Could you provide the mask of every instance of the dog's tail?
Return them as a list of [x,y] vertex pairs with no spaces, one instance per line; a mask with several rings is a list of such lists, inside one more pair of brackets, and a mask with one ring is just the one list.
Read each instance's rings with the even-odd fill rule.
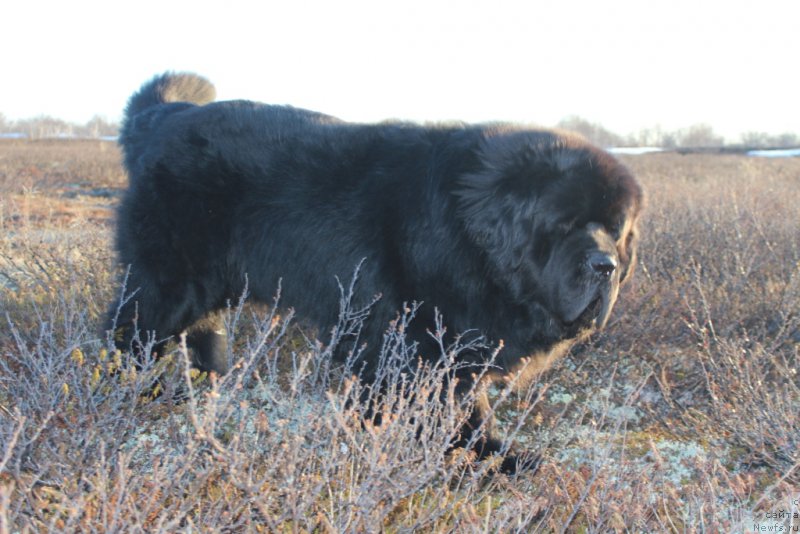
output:
[[137,115],[150,108],[167,103],[185,102],[200,105],[214,101],[216,94],[214,86],[205,78],[192,73],[175,73],[169,72],[157,76],[147,82],[130,98],[125,111],[125,120],[129,121]]
[[208,80],[196,74],[167,72],[148,81],[129,99],[120,131],[119,143],[124,150],[126,166],[132,173],[139,158],[145,151],[153,131],[159,128],[164,119],[176,112],[197,105],[202,105],[212,102],[215,98],[215,88]]

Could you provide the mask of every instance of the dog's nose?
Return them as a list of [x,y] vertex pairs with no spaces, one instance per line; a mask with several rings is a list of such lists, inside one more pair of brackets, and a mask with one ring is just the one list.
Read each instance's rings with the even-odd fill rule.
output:
[[611,277],[617,266],[617,260],[612,256],[606,253],[597,251],[591,253],[588,258],[588,264],[594,274],[606,278]]

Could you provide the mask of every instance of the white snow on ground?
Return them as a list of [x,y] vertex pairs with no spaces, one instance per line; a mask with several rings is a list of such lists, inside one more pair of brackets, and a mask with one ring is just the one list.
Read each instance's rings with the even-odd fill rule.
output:
[[606,149],[609,153],[615,154],[636,155],[641,155],[645,154],[663,152],[665,149],[658,147],[613,147]]
[[747,156],[764,157],[774,158],[785,157],[800,157],[800,148],[793,148],[791,149],[785,149],[763,150],[752,150],[747,152]]
[[[793,148],[789,149],[773,149],[751,150],[744,152],[747,156],[756,157],[781,158],[786,157],[800,157],[800,148]],[[608,153],[627,155],[641,155],[664,152],[669,152],[670,150],[658,147],[612,147],[606,149]]]
[[[45,139],[98,139],[104,141],[112,141],[116,142],[118,140],[118,136],[114,135],[107,136],[91,137],[77,136],[61,133],[50,136],[42,137]],[[28,139],[29,137],[26,133],[16,132],[0,132],[0,139]]]

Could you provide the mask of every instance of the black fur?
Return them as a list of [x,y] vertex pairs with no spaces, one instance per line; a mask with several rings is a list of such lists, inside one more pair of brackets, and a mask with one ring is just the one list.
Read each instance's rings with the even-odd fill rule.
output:
[[[526,365],[529,376],[539,372],[575,342],[606,323],[619,288],[634,266],[636,221],[642,204],[642,190],[627,170],[610,155],[569,134],[504,125],[419,125],[402,123],[354,124],[305,110],[240,101],[209,103],[214,89],[206,80],[191,74],[165,74],[144,85],[130,100],[120,138],[131,183],[120,208],[117,241],[120,262],[131,266],[129,288],[140,288],[134,301],[123,307],[117,325],[122,328],[121,347],[130,348],[133,324],[164,337],[188,330],[198,367],[223,373],[227,366],[224,335],[214,313],[243,292],[246,276],[251,299],[270,303],[281,279],[281,303],[322,329],[335,323],[340,295],[334,276],[347,280],[363,258],[357,291],[365,299],[381,293],[361,338],[378,347],[382,333],[404,302],[423,301],[410,336],[420,343],[421,356],[434,359],[440,355],[424,331],[433,327],[435,307],[441,312],[450,333],[475,329],[492,342],[504,342],[495,379]],[[497,451],[500,443],[489,436],[479,447],[481,455]],[[479,406],[465,431],[463,442],[484,417]],[[463,357],[481,362],[487,355],[476,351]],[[366,350],[367,380],[375,352]],[[472,378],[460,377],[465,388]]]

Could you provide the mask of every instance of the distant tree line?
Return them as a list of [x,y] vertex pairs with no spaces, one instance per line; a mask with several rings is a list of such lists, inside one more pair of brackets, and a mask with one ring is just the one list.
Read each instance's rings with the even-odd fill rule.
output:
[[119,125],[106,119],[102,116],[96,115],[84,124],[71,123],[60,119],[44,115],[32,118],[13,121],[7,119],[5,115],[0,112],[0,134],[16,134],[30,139],[53,138],[92,138],[113,137],[118,135]]
[[602,126],[582,118],[573,116],[562,120],[558,125],[559,128],[577,132],[596,144],[606,147],[643,146],[661,147],[669,149],[674,148],[709,148],[720,147],[728,145],[752,148],[791,148],[800,146],[800,136],[793,133],[788,133],[773,135],[761,132],[749,132],[742,135],[738,141],[727,143],[723,136],[716,133],[709,124],[698,124],[682,129],[667,131],[658,126],[651,128],[644,129],[636,133],[623,136],[608,130]]
[[[579,133],[594,143],[604,147],[647,146],[667,148],[711,148],[729,145],[753,148],[788,148],[800,146],[800,136],[793,133],[774,135],[761,132],[747,132],[737,141],[729,143],[708,124],[696,124],[684,129],[672,130],[665,130],[658,126],[623,136],[609,130],[598,124],[576,116],[570,116],[559,122],[558,127]],[[72,123],[48,116],[42,116],[14,121],[9,120],[0,112],[0,134],[17,134],[31,139],[50,138],[91,138],[114,137],[118,135],[119,125],[100,116],[95,116],[83,125]]]

